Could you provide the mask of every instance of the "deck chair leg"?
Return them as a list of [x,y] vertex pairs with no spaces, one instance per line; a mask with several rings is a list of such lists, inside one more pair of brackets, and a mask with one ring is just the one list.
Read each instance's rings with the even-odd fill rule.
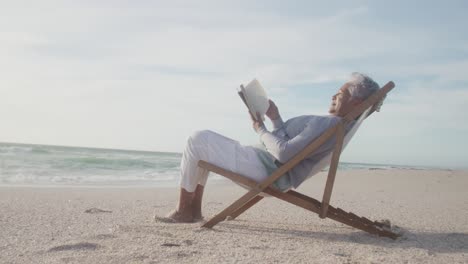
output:
[[261,192],[257,189],[253,189],[248,192],[236,201],[222,211],[218,214],[213,217],[208,221],[204,224],[203,223],[202,227],[211,228],[218,223],[226,219],[226,217],[230,216],[235,210],[240,208],[253,199]]
[[234,220],[236,218],[241,214],[250,208],[264,198],[263,196],[258,195],[247,203],[230,214],[230,220]]
[[[384,225],[378,222],[374,222],[364,217],[360,217],[350,212],[346,212],[339,208],[335,208],[329,205],[328,208],[328,212],[327,216],[328,218],[341,223],[361,230],[366,232],[380,236],[388,237],[392,239],[395,239],[399,237],[399,235],[389,230],[385,230]],[[276,195],[273,193],[266,192],[278,198],[306,209],[316,213],[320,214],[322,210],[322,205],[319,201],[295,191],[288,191],[287,193]],[[295,197],[295,199],[291,199],[291,197]]]
[[319,216],[322,218],[326,218],[329,204],[333,188],[335,178],[339,161],[341,151],[345,134],[344,131],[344,125],[340,124],[338,127],[336,133],[336,145],[332,155],[332,159],[326,184],[323,195],[321,212]]

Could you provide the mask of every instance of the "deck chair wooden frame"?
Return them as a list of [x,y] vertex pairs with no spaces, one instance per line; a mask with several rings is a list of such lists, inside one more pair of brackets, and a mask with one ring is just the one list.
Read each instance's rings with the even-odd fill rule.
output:
[[[218,223],[228,218],[234,219],[261,200],[263,199],[262,192],[308,210],[317,214],[322,218],[329,218],[342,223],[376,235],[396,239],[398,235],[390,230],[388,224],[372,221],[368,219],[329,205],[345,134],[345,125],[354,120],[370,108],[368,116],[374,112],[377,105],[395,85],[392,81],[388,83],[356,107],[349,113],[336,125],[328,129],[320,136],[309,144],[301,151],[288,161],[277,169],[266,179],[262,182],[258,183],[244,176],[222,168],[202,160],[199,161],[198,166],[207,170],[218,174],[249,188],[248,192],[222,211],[203,224],[203,227],[211,228]],[[336,136],[336,143],[332,155],[327,178],[322,198],[322,202],[295,191],[291,190],[286,192],[282,192],[271,186],[276,180],[290,170],[328,140],[332,136]]]

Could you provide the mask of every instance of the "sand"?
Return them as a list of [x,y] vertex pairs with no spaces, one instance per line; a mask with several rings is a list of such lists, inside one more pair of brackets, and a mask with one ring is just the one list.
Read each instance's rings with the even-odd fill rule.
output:
[[[391,170],[339,171],[331,204],[374,220],[388,219],[403,230],[403,236],[396,241],[371,235],[328,219],[324,220],[302,209],[273,198],[265,199],[235,220],[222,222],[212,229],[200,228],[200,223],[188,224],[170,224],[153,221],[153,214],[163,215],[174,208],[178,195],[176,188],[82,188],[64,187],[54,188],[0,187],[0,263],[468,263],[468,171]],[[206,219],[231,203],[246,191],[229,182],[208,182],[204,204],[204,214]],[[299,191],[314,197],[321,197],[326,174],[321,173],[302,185]]]

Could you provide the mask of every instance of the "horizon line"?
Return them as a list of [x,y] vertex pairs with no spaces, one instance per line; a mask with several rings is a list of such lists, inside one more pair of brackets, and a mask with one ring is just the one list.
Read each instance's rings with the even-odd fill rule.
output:
[[[129,149],[106,147],[93,147],[87,146],[65,145],[46,144],[36,143],[12,142],[0,141],[0,144],[10,144],[23,145],[44,146],[53,147],[76,148],[81,148],[99,150],[127,151],[136,152],[158,153],[162,153],[175,154],[182,155],[182,152],[166,151],[147,150],[135,149]],[[369,165],[384,166],[396,167],[402,169],[406,168],[421,169],[427,169],[450,170],[468,170],[468,167],[445,167],[439,166],[417,165],[401,164],[387,163],[389,164],[381,163],[354,162],[344,161],[340,161],[340,163]]]

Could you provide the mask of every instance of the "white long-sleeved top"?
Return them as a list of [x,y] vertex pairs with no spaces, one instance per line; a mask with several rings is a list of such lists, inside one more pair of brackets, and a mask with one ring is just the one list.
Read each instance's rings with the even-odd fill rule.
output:
[[[285,163],[311,142],[317,138],[329,128],[337,124],[342,118],[330,115],[326,116],[320,116],[308,115],[293,118],[285,122],[280,118],[273,120],[273,131],[269,132],[264,126],[257,131],[259,133],[261,141],[272,156],[281,163]],[[292,186],[296,188],[306,179],[310,176],[318,172],[315,165],[324,157],[332,151],[335,143],[335,137],[331,137],[328,141],[311,154],[305,159],[288,172],[289,179]]]

